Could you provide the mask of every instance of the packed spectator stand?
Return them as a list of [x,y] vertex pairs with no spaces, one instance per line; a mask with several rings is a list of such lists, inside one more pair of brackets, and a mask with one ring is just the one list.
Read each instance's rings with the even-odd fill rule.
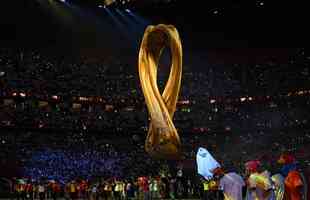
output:
[[[200,180],[195,171],[195,157],[198,146],[206,146],[226,166],[233,166],[239,173],[243,173],[243,163],[254,157],[260,157],[271,162],[284,151],[295,153],[301,169],[309,169],[310,157],[308,150],[310,148],[309,105],[310,88],[306,87],[310,80],[309,71],[304,65],[310,61],[310,57],[298,52],[289,64],[277,64],[271,63],[248,66],[248,71],[238,80],[238,74],[244,66],[238,65],[229,66],[219,65],[210,66],[207,71],[190,71],[188,66],[184,67],[181,94],[174,120],[183,144],[183,161],[174,161],[154,160],[145,153],[143,145],[148,125],[148,116],[138,79],[136,66],[112,61],[89,61],[81,59],[71,61],[64,58],[50,58],[33,51],[20,51],[9,49],[0,49],[0,125],[1,129],[0,142],[1,150],[0,154],[2,170],[0,176],[8,178],[26,178],[38,184],[42,181],[55,180],[63,186],[77,180],[86,180],[96,184],[103,180],[123,181],[130,180],[134,181],[143,176],[158,177],[167,167],[171,177],[177,176],[177,167],[182,166],[186,179],[198,184]],[[162,87],[166,76],[160,73],[159,83]],[[287,69],[291,66],[296,66],[295,70],[281,72],[281,69]],[[250,80],[251,74],[259,74],[254,80]],[[275,77],[280,72],[281,76]],[[281,77],[287,77],[284,81]]]

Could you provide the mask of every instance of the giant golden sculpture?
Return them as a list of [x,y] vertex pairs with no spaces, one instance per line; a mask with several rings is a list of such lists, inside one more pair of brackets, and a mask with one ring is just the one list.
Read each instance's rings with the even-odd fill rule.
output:
[[[145,144],[146,151],[153,157],[169,159],[176,159],[180,158],[180,139],[176,129],[173,123],[173,116],[176,109],[176,105],[178,98],[181,83],[182,69],[182,47],[178,32],[174,26],[168,25],[160,24],[156,26],[148,26],[145,31],[140,48],[139,57],[139,73],[140,81],[150,117],[150,121],[148,133]],[[162,95],[161,95],[157,85],[157,68],[161,54],[166,45],[170,47],[172,61],[170,74]]]

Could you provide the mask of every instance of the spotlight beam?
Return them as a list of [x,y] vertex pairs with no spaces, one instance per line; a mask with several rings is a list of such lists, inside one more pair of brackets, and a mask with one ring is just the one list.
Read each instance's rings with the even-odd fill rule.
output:
[[131,17],[138,23],[146,27],[146,26],[151,24],[150,21],[145,19],[137,14],[134,13],[127,9],[126,8],[126,13]]
[[138,33],[140,32],[138,25],[136,24],[132,21],[128,19],[128,16],[126,16],[118,9],[116,9],[116,11],[123,20],[128,25],[128,29],[130,32],[132,36],[137,37],[138,37]]
[[126,28],[117,18],[109,9],[110,8],[104,8],[105,10],[111,18],[114,23],[115,23],[118,30],[118,32],[119,30],[121,34],[124,38],[125,37],[126,40],[130,40],[130,39],[126,33],[125,35],[126,31]]
[[133,46],[138,46],[140,39],[139,31],[140,32],[142,32],[142,30],[140,31],[138,26],[140,26],[136,24],[132,21],[128,19],[128,16],[126,16],[118,9],[116,9],[116,12],[121,18],[125,23],[127,26],[127,30],[129,31],[129,35],[131,42],[135,45]]

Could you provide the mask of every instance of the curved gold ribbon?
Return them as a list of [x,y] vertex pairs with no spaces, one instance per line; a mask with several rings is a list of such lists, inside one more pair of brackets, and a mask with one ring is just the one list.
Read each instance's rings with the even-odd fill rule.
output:
[[[145,144],[145,148],[148,153],[154,157],[176,159],[180,157],[180,139],[172,120],[176,107],[181,83],[182,69],[182,47],[178,32],[174,26],[168,25],[160,24],[156,26],[148,26],[145,31],[141,45],[139,55],[139,73],[140,81],[151,121],[150,122],[149,129]],[[163,93],[161,96],[157,84],[157,68],[162,51],[166,45],[169,45],[172,57],[171,68],[170,74]]]

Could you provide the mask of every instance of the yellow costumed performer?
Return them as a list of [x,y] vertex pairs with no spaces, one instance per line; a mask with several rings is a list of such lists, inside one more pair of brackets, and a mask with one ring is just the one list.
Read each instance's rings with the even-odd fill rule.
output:
[[[148,153],[154,157],[169,159],[175,159],[180,158],[180,139],[176,129],[173,123],[173,116],[176,109],[176,105],[178,98],[181,83],[182,69],[182,47],[178,32],[174,26],[161,24],[156,26],[148,26],[145,31],[141,45],[139,55],[139,73],[140,81],[150,117],[150,123],[147,138],[145,144],[145,148]],[[157,68],[161,54],[165,46],[170,46],[172,60],[171,69],[169,77],[164,90],[161,95],[157,84]]]

